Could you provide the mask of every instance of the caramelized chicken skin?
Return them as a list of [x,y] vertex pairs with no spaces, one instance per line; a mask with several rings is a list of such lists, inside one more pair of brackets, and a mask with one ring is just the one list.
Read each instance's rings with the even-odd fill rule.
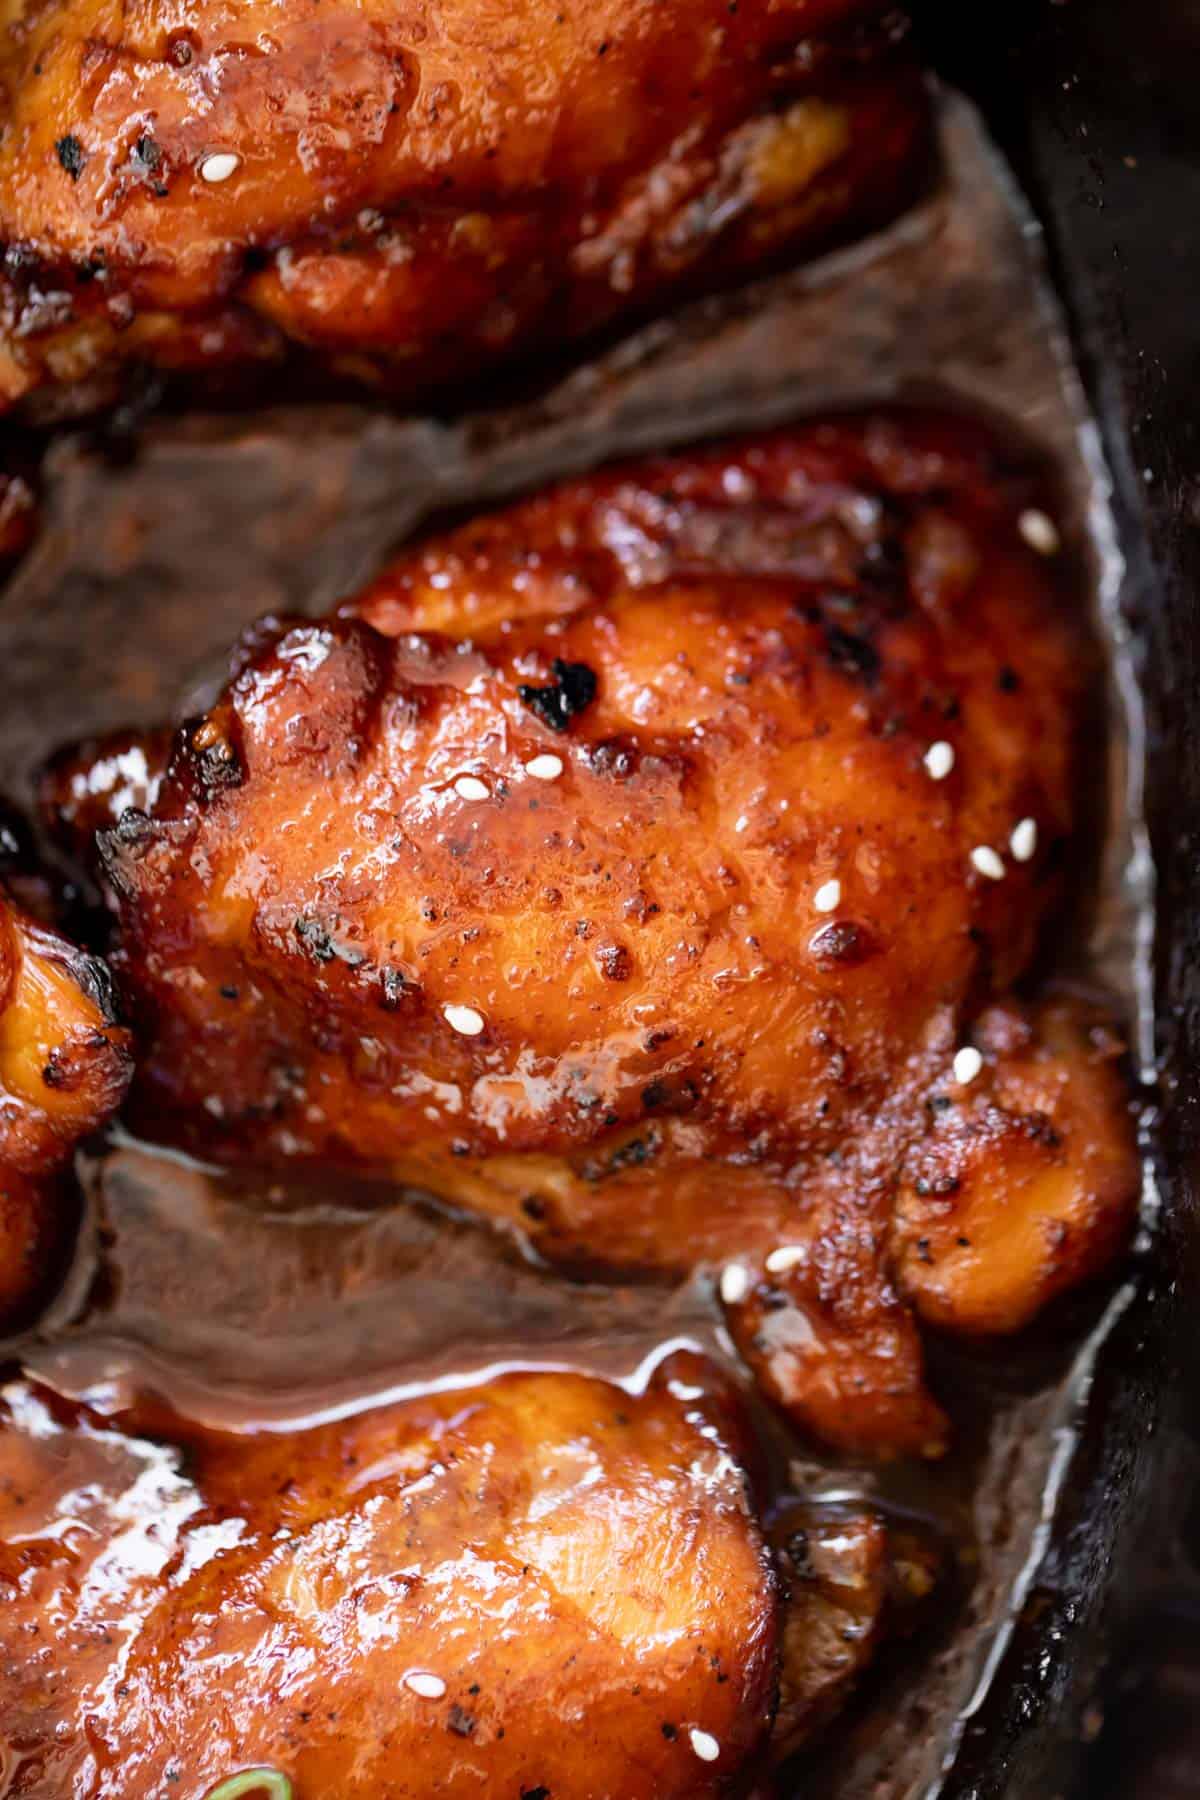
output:
[[199,1800],[239,1769],[272,1768],[291,1781],[295,1800],[406,1800],[487,1794],[578,1800],[670,1800],[727,1793],[769,1731],[778,1674],[777,1585],[723,1431],[724,1404],[707,1407],[704,1365],[689,1357],[639,1395],[578,1374],[524,1374],[378,1408],[331,1425],[245,1437],[189,1432],[185,1458],[86,1414],[72,1421],[46,1392],[18,1383],[6,1390],[0,1448],[0,1760],[12,1800],[146,1800],[161,1793]]
[[105,1122],[119,1106],[130,1077],[129,1033],[115,1022],[111,982],[101,961],[84,953],[0,893],[0,1332],[11,1329],[41,1294],[62,1243],[71,1210],[61,1184],[76,1143]]
[[1129,1136],[1112,1128],[1129,1102],[1118,1064],[1122,1047],[1108,1023],[1086,1006],[1060,999],[1040,1009],[1035,1021],[1008,1005],[991,1008],[979,1020],[972,1035],[985,1056],[983,1071],[959,1104],[936,1114],[929,1134],[911,1150],[905,1162],[896,1206],[894,1244],[900,1287],[929,1323],[972,1334],[1015,1330],[1028,1323],[1049,1299],[1073,1286],[1120,1250],[1127,1228],[1126,1198],[1132,1181]]
[[166,728],[155,731],[120,729],[70,745],[49,760],[38,773],[37,802],[43,824],[49,836],[85,874],[93,874],[97,833],[118,821],[129,810],[145,811],[154,804],[170,755],[174,732]]
[[862,0],[659,0],[528,0],[502,10],[467,0],[437,0],[417,13],[310,0],[194,0],[115,11],[98,0],[19,5],[0,39],[0,88],[7,116],[0,142],[0,241],[9,251],[0,296],[0,406],[40,388],[60,390],[122,362],[199,369],[279,358],[290,344],[327,369],[410,395],[522,352],[546,350],[880,221],[908,199],[924,161],[927,105],[919,73],[895,47],[897,14]]
[[[145,1124],[217,1157],[367,1163],[522,1230],[558,1264],[674,1273],[738,1258],[722,1284],[734,1337],[770,1392],[823,1438],[854,1449],[937,1450],[945,1424],[925,1389],[913,1305],[940,1324],[1004,1330],[1107,1263],[1128,1230],[1137,1182],[1128,1117],[1108,1063],[1076,1049],[1065,1004],[1048,1033],[1042,1015],[1015,1009],[987,1054],[999,1125],[976,1131],[977,1105],[955,1059],[974,1016],[1029,965],[1075,819],[1077,743],[1089,650],[1047,562],[1024,543],[1017,522],[1029,496],[982,432],[960,421],[901,415],[822,424],[599,473],[417,546],[334,619],[262,627],[247,641],[233,683],[209,715],[183,730],[151,814],[129,813],[103,843],[121,927],[117,961],[145,1046],[134,1108]],[[972,1162],[970,1195],[988,1254],[957,1258],[920,1218],[921,1158]],[[1002,1198],[1010,1167],[1025,1196],[1011,1245]]]

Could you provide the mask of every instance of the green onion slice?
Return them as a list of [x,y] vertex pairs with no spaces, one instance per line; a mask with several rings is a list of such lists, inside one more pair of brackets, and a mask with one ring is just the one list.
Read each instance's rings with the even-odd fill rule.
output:
[[242,1800],[242,1796],[265,1796],[267,1800],[293,1800],[293,1788],[289,1777],[280,1770],[268,1766],[244,1770],[226,1778],[208,1792],[205,1800]]

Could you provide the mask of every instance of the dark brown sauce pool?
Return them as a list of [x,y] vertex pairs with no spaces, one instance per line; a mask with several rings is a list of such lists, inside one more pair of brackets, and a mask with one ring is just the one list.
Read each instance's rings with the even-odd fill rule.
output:
[[[868,247],[658,326],[526,405],[460,422],[396,421],[364,409],[161,422],[143,431],[118,461],[80,440],[59,442],[49,457],[45,528],[5,595],[0,624],[8,709],[0,724],[0,785],[22,797],[34,767],[65,738],[185,711],[213,677],[239,628],[266,610],[321,610],[369,575],[396,541],[429,514],[496,496],[605,457],[831,407],[911,396],[986,410],[1051,466],[1070,544],[1111,656],[1110,767],[1098,773],[1094,841],[1061,959],[1075,976],[1099,981],[1126,1006],[1135,1065],[1147,1066],[1150,1022],[1140,975],[1149,915],[1136,786],[1138,714],[1117,623],[1120,576],[1099,468],[1031,253],[1031,231],[967,108],[950,100],[944,116],[945,186],[927,205]],[[676,1289],[569,1283],[539,1267],[519,1245],[417,1197],[344,1175],[256,1176],[216,1170],[120,1133],[79,1161],[85,1215],[72,1267],[45,1320],[10,1356],[63,1395],[130,1418],[148,1401],[214,1427],[251,1431],[319,1421],[436,1383],[459,1384],[503,1367],[571,1366],[637,1384],[670,1346],[700,1347],[742,1383],[704,1277]],[[769,1509],[797,1494],[837,1501],[863,1497],[928,1524],[958,1561],[943,1611],[920,1640],[886,1656],[854,1708],[796,1772],[796,1791],[811,1796],[931,1796],[1012,1620],[1034,1583],[1096,1343],[1123,1300],[1107,1293],[1079,1298],[1034,1333],[985,1353],[931,1344],[932,1379],[955,1424],[954,1450],[941,1464],[868,1468],[811,1455],[748,1395],[762,1441]]]

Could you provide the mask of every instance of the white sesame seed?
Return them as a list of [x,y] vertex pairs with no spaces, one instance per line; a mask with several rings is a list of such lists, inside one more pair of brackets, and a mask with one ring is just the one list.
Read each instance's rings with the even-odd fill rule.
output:
[[957,1084],[966,1085],[977,1077],[983,1066],[982,1054],[974,1046],[965,1046],[956,1052],[953,1062],[953,1075]]
[[765,1260],[765,1267],[768,1272],[774,1274],[784,1273],[806,1261],[808,1253],[806,1245],[784,1245],[771,1252]]
[[446,1021],[455,1031],[468,1036],[478,1035],[484,1028],[484,1018],[476,1009],[465,1005],[448,1004],[441,1008]]
[[813,897],[813,907],[820,912],[831,912],[839,905],[841,898],[841,882],[835,878],[826,882],[819,887]]
[[929,747],[924,756],[924,766],[932,780],[941,781],[949,775],[954,767],[956,758],[953,746],[947,740],[938,740]]
[[711,1734],[692,1727],[689,1734],[692,1749],[698,1758],[707,1762],[715,1762],[720,1757],[720,1744]]
[[404,1685],[421,1698],[436,1699],[443,1697],[446,1692],[446,1684],[442,1678],[431,1672],[415,1670],[406,1673],[403,1679]]
[[1018,525],[1021,536],[1034,551],[1043,556],[1053,556],[1059,551],[1061,541],[1057,528],[1048,515],[1037,509],[1027,509],[1019,516]]
[[1014,827],[1009,840],[1011,852],[1015,860],[1022,863],[1030,861],[1036,852],[1038,840],[1038,829],[1036,821],[1031,817],[1025,817]]
[[461,776],[455,780],[454,785],[455,792],[462,799],[468,801],[479,801],[486,800],[489,796],[489,791],[485,783],[473,776]]
[[721,1274],[719,1286],[720,1296],[724,1303],[731,1306],[738,1304],[745,1299],[750,1289],[750,1277],[747,1271],[741,1264],[731,1263],[724,1268]]
[[556,779],[562,774],[564,766],[562,759],[554,753],[543,753],[534,757],[524,765],[526,773],[533,778],[544,781],[551,781]]
[[1005,875],[1004,865],[999,855],[992,847],[984,845],[973,848],[970,854],[970,861],[977,872],[991,880],[1002,880]]
[[242,159],[236,152],[216,152],[205,157],[199,166],[199,174],[208,183],[221,183],[231,177],[239,167]]

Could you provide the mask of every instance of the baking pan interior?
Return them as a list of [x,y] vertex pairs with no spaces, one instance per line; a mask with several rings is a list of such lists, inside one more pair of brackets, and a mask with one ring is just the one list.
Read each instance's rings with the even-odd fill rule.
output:
[[[870,242],[658,323],[538,392],[467,418],[395,418],[367,405],[152,418],[105,441],[83,433],[58,438],[45,461],[44,527],[2,598],[0,629],[7,703],[0,725],[0,786],[23,801],[35,766],[66,739],[191,711],[218,680],[240,627],[267,611],[318,612],[359,583],[418,524],[614,456],[844,407],[929,401],[982,414],[1055,483],[1080,596],[1109,655],[1104,732],[1094,805],[1094,865],[1079,872],[1088,897],[1064,953],[1071,969],[1117,994],[1139,1071],[1154,1060],[1147,954],[1151,875],[1142,816],[1140,699],[1121,616],[1125,567],[1104,461],[1043,270],[1039,232],[970,103],[950,92],[940,96],[941,172],[927,200]],[[426,1203],[314,1177],[288,1188],[218,1173],[117,1134],[113,1149],[83,1165],[87,1210],[66,1286],[35,1333],[9,1348],[33,1372],[104,1407],[147,1385],[204,1419],[309,1418],[410,1384],[504,1363],[581,1364],[629,1376],[664,1340],[690,1339],[725,1358],[704,1291],[564,1286]],[[1028,1727],[1043,1707],[1070,1722],[1089,1667],[1063,1637],[1064,1607],[1078,1625],[1105,1587],[1100,1566],[1133,1487],[1111,1477],[1108,1446],[1115,1411],[1134,1402],[1108,1380],[1139,1329],[1155,1210],[1149,1179],[1143,1245],[1118,1287],[1079,1302],[1047,1329],[991,1355],[938,1354],[960,1442],[948,1466],[906,1479],[792,1454],[792,1480],[829,1498],[865,1493],[931,1518],[965,1552],[958,1594],[922,1639],[891,1655],[827,1743],[796,1766],[795,1792],[813,1796],[1044,1793],[1055,1745]]]

